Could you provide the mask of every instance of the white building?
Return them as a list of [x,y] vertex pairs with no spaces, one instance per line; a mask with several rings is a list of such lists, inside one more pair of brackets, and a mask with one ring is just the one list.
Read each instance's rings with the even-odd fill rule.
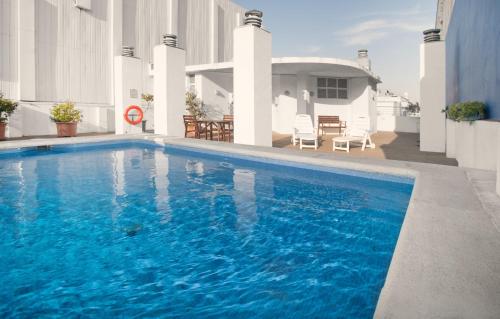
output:
[[187,64],[214,63],[233,60],[232,33],[235,27],[242,24],[244,9],[228,0],[97,0],[0,0],[0,90],[8,98],[20,101],[20,106],[10,120],[8,136],[25,136],[55,134],[55,125],[50,122],[48,113],[53,103],[69,100],[74,101],[83,112],[83,121],[79,126],[79,132],[114,132],[114,56],[120,55],[123,46],[134,46],[136,57],[142,61],[142,85],[136,94],[153,92],[153,78],[150,71],[154,46],[160,43],[162,35],[168,33],[177,34],[179,46],[185,49]]
[[[377,131],[377,119],[375,99],[377,88],[380,79],[371,72],[370,63],[365,50],[360,50],[360,57],[355,61],[327,58],[305,57],[285,57],[272,59],[272,93],[273,97],[272,112],[272,127],[275,132],[286,134],[292,133],[295,115],[299,113],[309,114],[317,124],[318,115],[337,115],[349,125],[353,125],[373,131]],[[233,66],[232,62],[188,66],[186,72],[190,78],[191,88],[195,90],[206,106],[210,117],[220,117],[224,114],[232,114],[233,90]]]
[[[143,93],[153,93],[154,83],[153,47],[160,43],[163,34],[177,34],[178,46],[186,50],[186,71],[203,101],[208,107],[210,118],[232,113],[230,106],[233,100],[232,62],[233,58],[233,30],[243,23],[245,9],[227,0],[31,0],[0,0],[0,89],[8,98],[19,101],[19,108],[11,118],[8,127],[8,137],[56,134],[56,129],[49,117],[50,108],[57,102],[72,100],[83,113],[83,121],[79,126],[79,132],[115,132],[115,106],[117,99],[115,81],[119,81],[114,58],[122,54],[123,46],[133,46],[135,55],[141,63],[138,81],[130,95],[139,96]],[[280,133],[291,133],[294,119],[296,113],[308,113],[317,122],[318,115],[337,115],[350,126],[355,125],[373,131],[377,130],[376,89],[380,79],[371,72],[371,63],[365,50],[360,50],[356,61],[324,58],[276,58],[272,60],[272,129]],[[146,112],[147,123],[152,124],[152,112]]]
[[403,96],[387,92],[384,94],[379,93],[376,98],[377,112],[377,127],[378,131],[384,131],[414,133],[418,133],[420,130],[420,113],[411,113],[410,106],[412,103],[407,96]]

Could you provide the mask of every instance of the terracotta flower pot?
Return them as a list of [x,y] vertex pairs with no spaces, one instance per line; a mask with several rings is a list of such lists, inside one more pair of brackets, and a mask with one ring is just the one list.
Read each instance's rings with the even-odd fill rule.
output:
[[56,122],[57,129],[57,133],[58,137],[75,137],[77,134],[77,122],[70,123],[66,123],[58,122],[57,124]]
[[5,140],[5,133],[6,127],[6,123],[0,123],[0,140]]

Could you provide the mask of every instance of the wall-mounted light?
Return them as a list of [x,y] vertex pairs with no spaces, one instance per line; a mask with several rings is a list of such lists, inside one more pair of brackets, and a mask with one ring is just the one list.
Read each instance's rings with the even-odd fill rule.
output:
[[80,9],[85,10],[91,10],[91,6],[92,2],[91,0],[73,0],[74,6]]

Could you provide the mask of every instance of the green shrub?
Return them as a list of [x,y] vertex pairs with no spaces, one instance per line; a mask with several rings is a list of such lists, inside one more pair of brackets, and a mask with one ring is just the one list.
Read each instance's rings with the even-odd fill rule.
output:
[[67,102],[58,104],[53,107],[50,112],[51,116],[51,120],[57,123],[69,123],[80,122],[82,118],[81,111],[75,108],[74,103],[69,101]]
[[206,113],[204,105],[202,101],[198,98],[197,97],[196,93],[192,92],[187,92],[186,95],[186,109],[197,121],[206,117]]
[[486,107],[485,103],[476,101],[470,101],[468,102],[458,103],[448,106],[444,111],[446,114],[448,119],[458,122],[465,121],[469,121],[471,122],[477,120],[484,119],[486,115]]
[[17,103],[8,99],[5,99],[3,93],[0,92],[0,123],[6,123],[9,117],[16,109],[18,105]]

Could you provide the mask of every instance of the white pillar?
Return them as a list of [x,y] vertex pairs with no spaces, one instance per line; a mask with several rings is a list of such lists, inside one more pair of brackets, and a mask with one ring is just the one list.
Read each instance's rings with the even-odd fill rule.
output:
[[[114,74],[114,62],[115,56],[121,55],[121,51],[123,44],[122,37],[123,39],[123,0],[111,0],[108,4],[109,37],[109,42],[111,46],[111,50],[109,50],[110,66],[111,74]],[[114,104],[114,94],[113,90],[109,97],[110,101],[110,105]],[[110,80],[111,87],[114,87],[114,75]]]
[[272,53],[272,37],[270,33],[260,28],[250,25],[245,25],[234,30],[234,135],[234,142],[240,144],[264,146],[272,146]]
[[154,47],[154,94],[155,98],[154,115],[154,124],[155,134],[181,137],[184,136],[184,126],[182,117],[185,112],[185,58],[185,51],[179,48],[162,44]]
[[141,60],[133,57],[115,56],[114,67],[114,90],[115,122],[115,134],[133,134],[142,132],[142,124],[131,125],[124,121],[124,113],[127,108],[132,105],[141,106],[142,81],[143,77]]
[[34,0],[20,0],[18,3],[18,24],[19,22],[18,34],[18,99],[24,101],[36,101],[36,81],[35,72],[36,68],[35,59],[35,4]]
[[216,0],[210,0],[210,47],[211,63],[215,63],[219,62],[218,51],[218,7],[215,1]]
[[421,44],[420,53],[420,96],[421,108],[420,131],[420,150],[432,152],[446,152],[446,133],[445,114],[441,111],[446,107],[445,62],[445,41],[435,41]]

